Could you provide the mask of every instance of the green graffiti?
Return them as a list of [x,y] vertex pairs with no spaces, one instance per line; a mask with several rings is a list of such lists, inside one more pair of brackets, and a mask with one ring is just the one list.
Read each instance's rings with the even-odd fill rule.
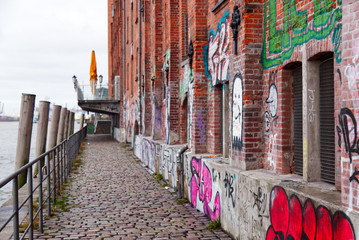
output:
[[[264,23],[263,46],[261,55],[263,68],[266,69],[279,65],[292,56],[295,47],[303,44],[312,39],[320,40],[325,38],[332,33],[336,22],[342,18],[342,12],[341,8],[335,8],[335,1],[331,0],[314,0],[314,16],[311,25],[308,21],[308,15],[307,10],[298,11],[296,4],[296,0],[269,0],[269,17],[265,14],[264,19]],[[282,28],[277,28],[277,1],[283,1],[283,24]],[[267,12],[267,1],[265,1],[265,13]],[[276,57],[270,57],[271,54],[276,54]],[[341,6],[341,1],[338,1],[338,5]],[[268,42],[268,54],[267,51],[267,40]],[[267,25],[269,29],[267,33]]]
[[342,29],[342,25],[343,24],[339,23],[334,30],[332,37],[332,42],[334,46],[334,52],[336,56],[336,62],[339,63],[340,63],[342,59],[341,56],[342,51],[341,50],[339,51],[340,46],[342,38],[341,35]]

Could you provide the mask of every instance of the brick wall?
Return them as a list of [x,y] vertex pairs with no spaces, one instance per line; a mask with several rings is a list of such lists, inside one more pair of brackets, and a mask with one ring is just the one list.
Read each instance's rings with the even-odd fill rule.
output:
[[[295,173],[303,175],[304,181],[324,181],[321,174],[324,158],[320,149],[320,140],[322,124],[319,81],[321,64],[333,57],[334,112],[332,118],[334,125],[332,130],[333,142],[327,149],[334,154],[333,178],[329,181],[342,191],[342,201],[351,208],[358,209],[357,191],[358,187],[356,165],[358,161],[356,133],[356,116],[359,112],[357,85],[358,76],[356,68],[359,63],[358,1],[342,0],[327,1],[317,0],[289,1],[267,0],[229,0],[225,1],[211,0],[207,1],[193,0],[143,0],[144,8],[142,27],[142,46],[141,69],[139,69],[138,52],[139,44],[138,1],[133,0],[133,16],[130,1],[126,1],[125,22],[123,27],[123,1],[109,1],[109,12],[113,3],[116,9],[114,18],[109,18],[109,75],[111,80],[116,75],[120,75],[121,83],[126,89],[122,122],[129,139],[133,138],[135,121],[142,121],[142,134],[169,144],[187,143],[194,154],[227,155],[232,167],[245,170],[262,168],[281,174]],[[294,155],[295,150],[294,137],[299,135],[294,128],[294,85],[295,71],[302,67],[303,110],[300,116],[303,120],[302,173],[296,172],[294,168],[299,161]],[[238,53],[234,55],[234,43],[231,24],[234,6],[238,6],[241,20],[237,42]],[[192,40],[194,53],[192,67],[188,61],[188,49]],[[122,31],[126,31],[125,56],[122,47]],[[145,80],[141,99],[139,99],[139,83]],[[129,55],[133,40],[133,56]],[[122,71],[125,60],[126,71]],[[141,118],[139,113],[141,104],[142,108]]]

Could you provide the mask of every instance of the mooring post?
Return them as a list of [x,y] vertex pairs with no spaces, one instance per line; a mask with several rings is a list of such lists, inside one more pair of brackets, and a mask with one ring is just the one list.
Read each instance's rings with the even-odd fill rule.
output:
[[68,128],[69,122],[70,112],[71,111],[67,110],[65,122],[64,128],[64,132],[63,139],[67,139],[68,137]]
[[70,135],[74,134],[74,126],[75,118],[75,114],[76,113],[72,112],[71,119],[71,134]]
[[68,120],[67,135],[67,137],[71,136],[72,132],[73,123],[74,113],[70,111],[69,113]]
[[80,131],[82,129],[84,124],[84,120],[85,118],[83,113],[81,114],[80,123]]
[[[47,135],[48,128],[49,110],[50,102],[44,101],[40,101],[39,106],[38,119],[37,130],[36,143],[35,154],[35,158],[39,157],[40,155],[46,151],[46,147]],[[38,163],[37,163],[34,170],[34,175],[36,178],[36,176],[38,172]],[[41,162],[41,166],[45,165],[44,164],[44,160],[42,158]]]
[[56,145],[62,142],[64,134],[64,130],[66,117],[67,113],[67,108],[62,108],[61,111],[59,124],[58,128],[57,141]]
[[62,107],[58,105],[54,105],[52,109],[51,123],[50,127],[50,131],[48,145],[47,149],[49,150],[55,146],[56,146],[57,137],[58,133],[60,116],[61,110]]
[[[31,141],[31,137],[33,122],[34,107],[35,99],[36,95],[28,94],[22,94],[21,106],[20,113],[20,119],[18,131],[17,147],[16,154],[16,169],[20,168],[29,162],[29,157]],[[25,171],[19,175],[18,188],[20,189],[26,182],[27,172]]]

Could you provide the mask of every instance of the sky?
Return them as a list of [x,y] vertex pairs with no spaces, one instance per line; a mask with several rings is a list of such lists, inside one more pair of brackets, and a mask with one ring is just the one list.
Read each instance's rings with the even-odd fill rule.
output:
[[22,93],[36,94],[36,107],[39,101],[49,101],[53,104],[61,105],[70,108],[77,106],[77,98],[71,76],[76,75],[80,85],[89,83],[89,72],[92,50],[95,50],[97,66],[97,75],[104,75],[104,83],[107,82],[108,70],[107,29],[107,1],[101,0],[56,0],[52,1],[46,0],[0,0],[0,102],[4,104],[4,115],[17,116],[20,111]]

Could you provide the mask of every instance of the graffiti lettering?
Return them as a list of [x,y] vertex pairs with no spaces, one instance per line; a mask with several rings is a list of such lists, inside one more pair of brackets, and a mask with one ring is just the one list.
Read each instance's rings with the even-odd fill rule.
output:
[[191,201],[192,205],[196,208],[197,204],[197,199],[203,203],[203,208],[204,214],[208,216],[211,220],[215,220],[219,218],[220,214],[220,199],[219,192],[217,191],[214,198],[213,205],[213,211],[209,205],[212,200],[212,192],[213,188],[212,183],[212,179],[210,171],[206,164],[200,159],[193,157],[191,161],[191,169],[192,173],[191,186]]
[[336,55],[336,62],[339,63],[340,63],[342,59],[341,56],[342,51],[337,51],[339,50],[342,39],[341,35],[342,29],[342,24],[340,23],[339,22],[334,30],[332,37],[332,42],[334,46],[334,52]]
[[[285,191],[280,187],[276,187],[271,191],[270,206],[270,215],[272,224],[267,231],[267,239],[331,239],[334,229],[334,236],[339,233],[345,234],[352,237],[344,239],[354,239],[354,232],[350,221],[343,212],[338,212],[334,215],[333,222],[331,222],[330,212],[324,207],[320,206],[315,210],[313,203],[309,200],[306,201],[303,208],[298,198],[294,195],[288,200]],[[340,230],[339,228],[345,228]],[[338,239],[335,236],[334,239]]]
[[212,87],[218,84],[223,82],[228,81],[229,55],[230,33],[230,26],[229,11],[226,11],[224,15],[218,24],[216,32],[212,29],[210,30],[209,35],[208,44],[205,48],[204,59],[206,74],[211,80]]
[[241,150],[243,145],[242,141],[243,135],[243,84],[242,75],[239,73],[235,75],[233,82],[232,103],[232,147],[236,149]]
[[196,118],[196,122],[198,126],[200,133],[199,131],[200,138],[199,142],[205,142],[206,140],[206,131],[203,117],[202,112],[202,108],[201,108],[199,113]]
[[270,196],[270,203],[269,207],[271,224],[268,228],[266,238],[268,240],[281,239],[279,240],[291,239],[295,240],[308,239],[332,239],[336,240],[341,239],[355,240],[355,233],[351,221],[344,212],[338,211],[332,216],[329,210],[323,206],[314,207],[313,202],[309,199],[306,200],[303,207],[297,196],[293,194],[288,201],[288,199],[285,191],[281,186],[275,186],[272,190]]
[[235,207],[235,202],[236,200],[233,194],[234,190],[233,186],[233,182],[235,178],[235,173],[233,176],[228,174],[227,172],[225,173],[224,186],[226,190],[226,197],[230,198],[232,202],[233,208]]
[[[270,0],[265,2],[264,31],[262,54],[262,63],[264,70],[274,66],[278,66],[286,60],[291,58],[295,47],[302,45],[312,39],[320,40],[329,36],[333,31],[336,22],[342,18],[341,0],[337,5],[335,1],[319,0],[312,1],[314,8],[314,13],[313,20],[309,20],[311,19],[307,10],[300,11],[303,2],[294,0],[282,1],[283,0]],[[277,9],[278,6],[283,6],[283,27],[278,30]],[[335,47],[337,46],[337,51],[339,48],[340,38],[338,38],[341,26],[337,26],[337,32],[334,37]],[[276,3],[280,1],[283,3],[281,5]],[[340,52],[337,52],[337,57],[340,56]]]
[[342,142],[341,134],[343,135],[343,139],[345,146],[345,151],[349,154],[350,162],[351,164],[352,162],[352,154],[354,153],[359,154],[359,142],[357,138],[357,123],[353,113],[350,109],[346,108],[342,108],[339,117],[339,123],[340,127],[337,126],[338,138],[338,143],[341,148],[341,140]]
[[256,207],[258,212],[258,216],[261,220],[261,226],[263,223],[263,218],[268,218],[268,215],[265,215],[265,213],[267,205],[267,194],[263,193],[261,187],[258,187],[258,189],[257,193],[254,193],[253,191],[254,203],[253,208]]
[[142,146],[142,159],[143,163],[147,165],[151,170],[154,170],[155,168],[155,162],[156,148],[154,144],[150,141],[146,139],[143,139]]
[[308,88],[309,95],[308,93],[309,102],[310,108],[309,106],[308,113],[308,119],[310,122],[314,122],[316,118],[316,112],[314,102],[315,104],[315,90],[309,89]]

